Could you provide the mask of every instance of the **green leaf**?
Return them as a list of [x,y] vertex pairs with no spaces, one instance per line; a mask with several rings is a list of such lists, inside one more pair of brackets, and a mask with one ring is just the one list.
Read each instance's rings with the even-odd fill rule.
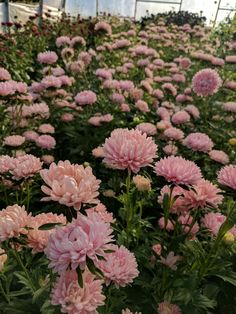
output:
[[227,282],[235,286],[236,286],[236,273],[227,271],[227,275],[221,274],[215,274],[215,276],[220,278],[226,282]]
[[44,224],[39,227],[38,230],[50,230],[54,228],[56,227],[54,226],[58,226],[63,224],[61,223],[46,223],[48,224]]
[[103,278],[104,277],[102,271],[97,268],[94,264],[94,263],[91,259],[87,257],[87,266],[91,273],[95,275],[100,278]]
[[79,286],[82,288],[83,288],[83,279],[81,270],[78,266],[76,270],[77,273]]

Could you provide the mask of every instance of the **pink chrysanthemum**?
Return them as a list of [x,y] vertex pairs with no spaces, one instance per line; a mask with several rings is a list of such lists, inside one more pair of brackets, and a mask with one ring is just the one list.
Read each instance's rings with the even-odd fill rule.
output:
[[31,141],[35,141],[39,136],[40,135],[36,132],[31,130],[27,131],[26,130],[23,134],[23,136],[27,139],[25,140]]
[[32,155],[28,154],[25,155],[21,156],[20,156],[14,160],[14,168],[10,171],[13,176],[13,177],[15,180],[19,180],[23,178],[28,178],[33,176],[41,170],[42,166],[43,163],[40,160],[40,159]]
[[39,53],[37,58],[38,62],[48,64],[52,64],[57,62],[58,58],[57,54],[55,52],[51,51],[45,51],[47,52]]
[[110,246],[110,242],[113,241],[112,230],[109,224],[104,222],[100,216],[100,215],[94,212],[91,212],[86,216],[79,214],[76,220],[64,227],[58,227],[50,237],[45,252],[46,255],[50,261],[49,267],[53,268],[57,273],[63,273],[70,266],[73,271],[78,267],[85,269],[87,256],[97,264],[99,260],[98,255],[103,257],[107,254],[105,252]]
[[213,141],[211,140],[209,136],[203,133],[197,132],[195,133],[191,133],[183,140],[183,144],[194,151],[207,152],[211,150],[214,145]]
[[182,130],[174,127],[169,127],[171,128],[166,129],[163,134],[169,139],[172,140],[176,140],[174,141],[180,140],[184,138],[184,134]]
[[141,314],[141,312],[134,312],[136,313],[131,312],[128,308],[124,309],[123,309],[121,314]]
[[7,155],[1,155],[0,158],[0,174],[1,174],[5,173],[14,168],[14,158],[11,157]]
[[148,135],[155,135],[157,132],[156,126],[154,124],[146,122],[146,123],[144,122],[139,124],[136,127],[136,129],[140,130],[142,133],[146,133]]
[[186,111],[182,110],[180,111],[179,111],[174,114],[173,115],[171,119],[174,124],[182,124],[186,123],[190,121],[190,116]]
[[170,157],[164,158],[157,162],[155,166],[155,171],[157,175],[158,176],[162,176],[169,182],[173,182],[179,184],[184,184],[189,185],[197,183],[201,178],[202,176],[201,172],[198,166],[193,162],[185,159],[181,157],[171,156]]
[[28,224],[30,217],[25,210],[24,206],[22,207],[19,206],[15,204],[16,205],[8,206],[7,208],[0,211],[0,242],[2,242],[11,238],[20,236],[20,234],[27,234],[27,230],[24,228],[29,225]]
[[220,171],[218,175],[218,182],[223,185],[226,186],[227,186],[235,190],[236,190],[236,165],[229,165],[224,167],[220,170]]
[[176,155],[178,152],[178,147],[173,144],[167,144],[167,145],[163,147],[163,150],[166,155]]
[[185,108],[185,109],[189,114],[193,116],[194,119],[196,119],[200,117],[200,113],[197,107],[193,105],[187,105]]
[[74,98],[76,102],[80,105],[89,105],[95,103],[97,100],[96,94],[94,92],[90,91],[83,91],[79,93],[74,97],[76,98]]
[[108,35],[112,35],[112,29],[110,25],[109,23],[108,25],[108,23],[104,21],[100,21],[94,25],[96,26],[94,27],[95,31],[99,31],[100,30],[105,31]]
[[229,156],[224,152],[220,150],[211,150],[209,153],[209,157],[213,160],[220,163],[225,164],[229,163]]
[[139,272],[137,268],[137,263],[134,254],[132,253],[126,248],[124,246],[118,247],[114,245],[110,247],[114,252],[106,254],[105,259],[98,262],[99,269],[103,272],[105,279],[106,284],[108,285],[112,282],[118,287],[123,287],[130,283],[132,283],[134,279],[138,276]]
[[236,102],[227,102],[225,103],[224,103],[223,107],[225,111],[232,112],[236,113]]
[[116,169],[127,169],[135,173],[139,171],[141,167],[145,167],[151,164],[156,156],[157,146],[154,142],[151,137],[147,137],[146,133],[142,134],[139,130],[116,129],[112,132],[110,137],[106,139],[104,146],[103,144],[104,156],[104,163],[110,167]]
[[217,235],[219,230],[221,226],[225,221],[227,217],[219,213],[215,213],[211,212],[207,214],[202,218],[202,224],[205,228],[209,229],[209,230],[212,234],[216,236]]
[[80,209],[82,203],[98,203],[96,198],[99,194],[98,190],[100,182],[101,181],[96,179],[92,172],[92,168],[88,167],[84,168],[82,165],[72,164],[68,161],[59,161],[58,164],[52,163],[48,169],[41,170],[40,174],[45,182],[49,187],[42,185],[42,191],[49,196],[43,198],[42,200],[48,201],[51,200],[59,202],[61,204],[68,206],[73,206],[76,210]]
[[22,145],[25,141],[25,137],[18,135],[10,135],[12,136],[8,136],[4,138],[4,140],[3,144],[9,146],[17,147]]
[[50,124],[43,124],[39,126],[38,131],[38,132],[43,133],[49,133],[51,134],[55,133],[55,128]]
[[194,92],[199,96],[207,96],[215,94],[218,90],[222,84],[222,81],[219,75],[215,70],[209,68],[201,70],[195,74],[192,80],[192,87]]
[[62,274],[57,280],[53,287],[51,297],[51,303],[54,305],[61,305],[61,313],[76,314],[80,313],[83,314],[97,314],[96,308],[104,304],[105,297],[102,293],[102,280],[95,280],[95,276],[86,270],[83,274],[83,288],[80,287],[78,283],[78,277],[76,271],[68,271]]
[[98,213],[100,217],[101,217],[104,222],[109,223],[114,223],[115,221],[115,219],[113,217],[113,213],[107,211],[106,206],[101,203],[100,203],[94,207],[87,209],[86,212],[88,214],[92,212]]
[[56,41],[56,46],[59,48],[66,45],[70,45],[71,43],[71,39],[67,36],[61,36],[57,38]]
[[[173,203],[171,207],[170,210],[171,213],[185,213],[188,209],[187,207],[186,209],[185,203],[183,200],[183,196],[185,191],[182,187],[178,186],[174,186],[172,190],[171,189],[168,185],[166,185],[161,189],[160,194],[159,198],[158,196],[158,201],[161,205],[163,203],[164,195],[167,194],[170,198],[170,192],[171,194],[171,200]],[[173,201],[175,197],[175,201],[173,202]]]
[[6,81],[11,80],[11,76],[9,72],[4,68],[1,67],[0,70],[0,81]]
[[181,312],[180,308],[176,305],[169,303],[171,302],[165,301],[161,303],[159,303],[158,308],[158,314],[181,314]]
[[179,216],[178,221],[181,225],[182,231],[187,234],[192,235],[190,236],[196,235],[196,234],[199,230],[199,225],[196,221],[193,225],[193,217],[190,215],[185,213],[184,215]]
[[48,135],[42,135],[38,137],[35,141],[36,145],[41,148],[50,150],[55,148],[56,144],[56,142],[54,138],[52,136]]
[[5,254],[5,252],[0,246],[0,273],[1,273],[4,267],[4,265],[7,259],[7,254]]
[[39,230],[38,228],[43,225],[50,223],[59,223],[63,225],[67,224],[66,223],[66,217],[61,214],[62,215],[59,215],[51,213],[43,213],[36,216],[30,218],[28,225],[30,228],[28,232],[27,238],[28,242],[28,246],[33,249],[32,252],[34,253],[43,252],[46,247],[48,243],[49,236],[55,231],[55,228],[48,230]]

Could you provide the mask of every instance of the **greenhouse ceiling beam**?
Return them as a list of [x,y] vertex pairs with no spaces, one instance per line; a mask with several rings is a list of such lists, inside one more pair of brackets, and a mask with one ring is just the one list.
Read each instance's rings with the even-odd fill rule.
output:
[[6,14],[6,22],[9,22],[10,20],[9,5],[9,0],[5,0]]
[[136,0],[136,2],[152,3],[167,4],[179,4],[179,6],[182,2],[183,1],[179,2],[174,1],[172,2],[167,1],[169,2],[167,2],[163,0],[164,1],[156,0],[158,1],[152,0]]

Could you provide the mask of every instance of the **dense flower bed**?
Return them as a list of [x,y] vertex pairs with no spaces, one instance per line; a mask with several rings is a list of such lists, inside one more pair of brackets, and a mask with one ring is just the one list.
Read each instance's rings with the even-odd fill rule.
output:
[[[235,255],[236,220],[235,209],[236,171],[235,159],[236,128],[236,79],[235,74],[236,42],[218,36],[207,27],[198,26],[166,24],[161,19],[145,26],[112,18],[106,20],[81,22],[63,18],[62,25],[45,23],[41,30],[29,22],[22,31],[4,36],[0,47],[8,51],[1,58],[3,66],[0,70],[0,114],[1,122],[0,143],[1,206],[0,217],[0,306],[2,314],[12,313],[75,314],[103,313],[142,314],[236,313],[236,272]],[[8,47],[9,42],[15,42],[15,47]]]

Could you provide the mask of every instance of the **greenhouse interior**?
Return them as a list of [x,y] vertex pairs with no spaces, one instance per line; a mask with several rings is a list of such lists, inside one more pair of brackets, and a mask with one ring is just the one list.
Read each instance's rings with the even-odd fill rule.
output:
[[236,314],[236,0],[47,0],[11,1],[5,0],[0,2],[0,314]]

